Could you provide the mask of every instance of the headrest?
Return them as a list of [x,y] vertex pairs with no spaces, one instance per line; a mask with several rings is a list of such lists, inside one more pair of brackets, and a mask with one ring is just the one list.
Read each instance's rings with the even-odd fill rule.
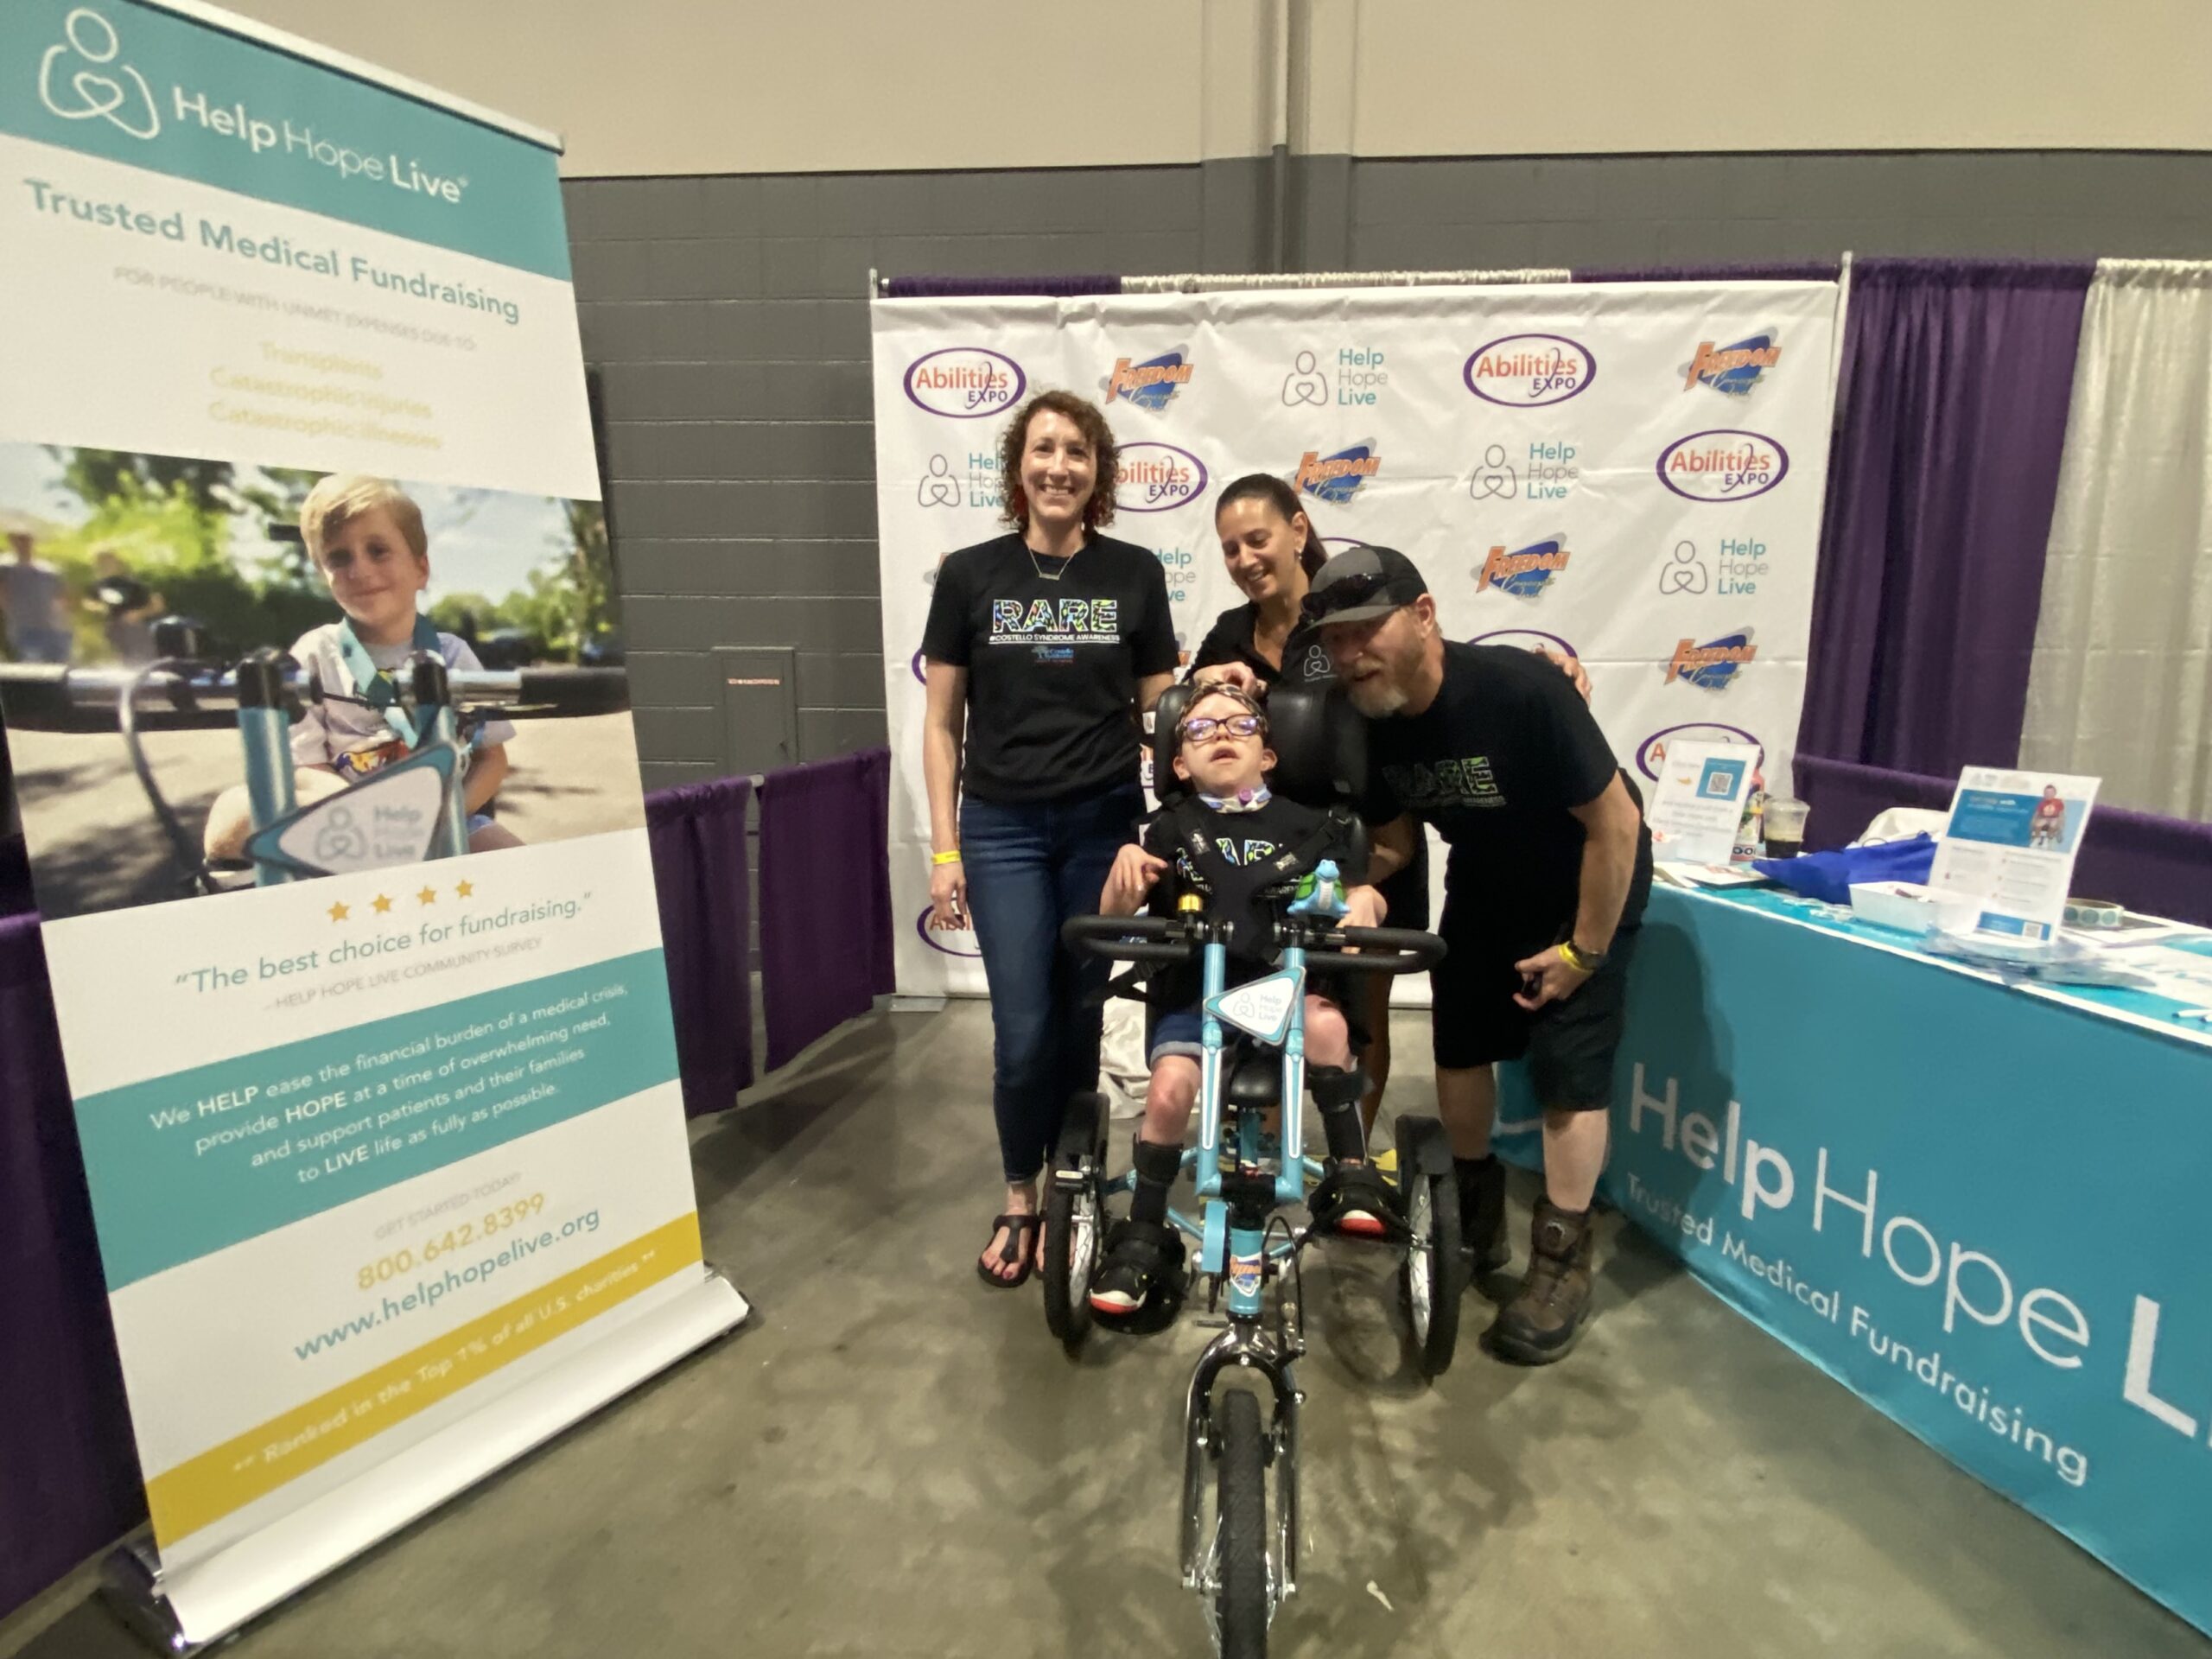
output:
[[[1277,685],[1263,700],[1269,725],[1268,744],[1278,758],[1269,786],[1289,799],[1319,808],[1356,800],[1366,787],[1366,724],[1335,685]],[[1192,698],[1190,686],[1179,683],[1165,691],[1157,704],[1152,749],[1155,791],[1164,803],[1182,794],[1184,787],[1173,766],[1178,746],[1176,726]]]

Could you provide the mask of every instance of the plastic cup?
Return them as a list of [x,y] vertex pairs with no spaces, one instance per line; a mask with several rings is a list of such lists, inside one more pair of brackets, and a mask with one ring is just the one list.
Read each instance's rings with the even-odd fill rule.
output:
[[1791,857],[1802,851],[1805,824],[1810,810],[1808,803],[1790,798],[1770,798],[1764,804],[1763,826],[1765,843],[1769,857]]

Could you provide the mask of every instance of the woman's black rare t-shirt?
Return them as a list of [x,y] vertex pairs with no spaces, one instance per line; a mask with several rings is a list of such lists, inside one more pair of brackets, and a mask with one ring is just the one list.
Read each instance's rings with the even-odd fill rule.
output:
[[1018,532],[950,554],[938,570],[922,647],[925,658],[967,670],[969,701],[962,786],[976,799],[1013,804],[1071,797],[1136,780],[1142,742],[1136,700],[1139,680],[1174,670],[1178,654],[1164,575],[1155,556],[1137,545],[1095,535],[1064,562],[1033,554]]

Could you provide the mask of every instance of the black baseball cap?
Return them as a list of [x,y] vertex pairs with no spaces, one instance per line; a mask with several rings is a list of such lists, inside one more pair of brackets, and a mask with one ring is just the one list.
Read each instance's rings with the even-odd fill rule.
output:
[[1428,585],[1411,560],[1394,549],[1363,544],[1349,548],[1329,558],[1313,579],[1301,608],[1305,620],[1314,623],[1351,623],[1382,617],[1429,593]]

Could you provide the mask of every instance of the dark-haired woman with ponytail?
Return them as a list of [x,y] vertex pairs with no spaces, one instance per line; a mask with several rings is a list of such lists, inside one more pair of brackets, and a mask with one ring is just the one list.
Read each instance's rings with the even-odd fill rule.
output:
[[[1328,556],[1319,534],[1290,485],[1276,475],[1254,473],[1226,486],[1217,502],[1216,524],[1229,575],[1249,601],[1222,613],[1194,654],[1189,675],[1193,683],[1217,679],[1251,688],[1331,682],[1335,674],[1315,627],[1300,614],[1310,582]],[[1364,1065],[1370,1081],[1361,1107],[1364,1128],[1370,1136],[1391,1064],[1388,976],[1366,976]],[[1428,858],[1425,836],[1417,838],[1414,861],[1380,885],[1389,926],[1426,930],[1429,921]],[[1547,652],[1574,681],[1586,699],[1589,680],[1578,661]]]

